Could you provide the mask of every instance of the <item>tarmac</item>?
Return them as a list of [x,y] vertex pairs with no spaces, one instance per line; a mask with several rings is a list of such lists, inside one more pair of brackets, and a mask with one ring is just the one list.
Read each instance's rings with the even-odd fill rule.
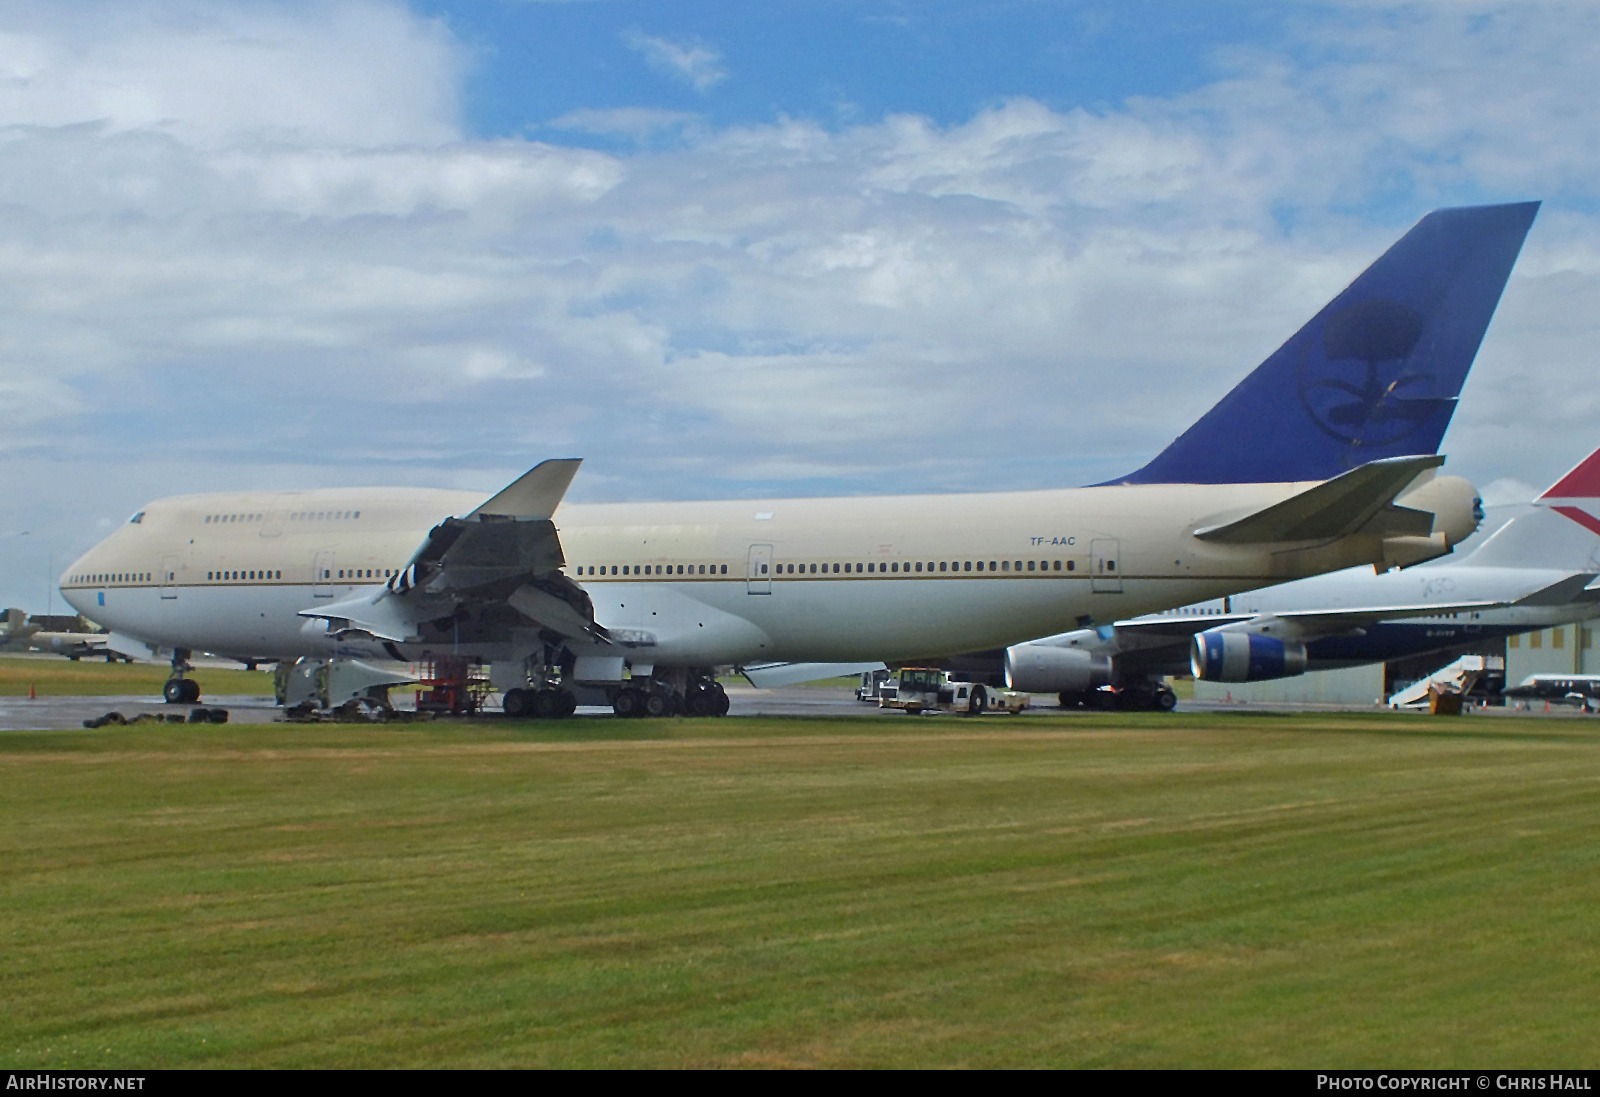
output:
[[[282,721],[282,712],[268,696],[235,696],[203,698],[199,705],[168,705],[158,696],[91,696],[87,697],[0,697],[0,731],[81,729],[86,721],[114,711],[129,721],[145,713],[165,719],[180,715],[186,722],[192,708],[226,709],[230,724],[258,724]],[[779,716],[908,718],[903,712],[857,701],[849,687],[809,686],[759,690],[747,686],[729,685],[730,717]],[[1381,706],[1316,704],[1220,702],[1181,700],[1180,713],[1219,712],[1292,714],[1298,712],[1385,712]],[[1076,715],[1089,720],[1100,714],[1083,708],[1065,712],[1056,706],[1054,697],[1036,696],[1034,707],[1015,717],[995,712],[982,717],[987,721],[1002,721],[1042,715]],[[1547,712],[1538,704],[1527,711],[1502,707],[1471,708],[1471,715],[1582,717],[1581,711],[1569,706],[1552,705]],[[614,719],[609,707],[580,707],[575,719]],[[490,707],[478,719],[503,719],[497,707]]]

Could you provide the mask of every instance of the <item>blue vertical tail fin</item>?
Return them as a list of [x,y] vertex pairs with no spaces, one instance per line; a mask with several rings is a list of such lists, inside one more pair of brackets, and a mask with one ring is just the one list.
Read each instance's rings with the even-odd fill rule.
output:
[[1456,400],[1540,203],[1442,209],[1428,214],[1301,329],[1156,458],[1115,484],[1189,483],[1204,484],[1325,480],[1374,459],[1435,453],[1456,406]]

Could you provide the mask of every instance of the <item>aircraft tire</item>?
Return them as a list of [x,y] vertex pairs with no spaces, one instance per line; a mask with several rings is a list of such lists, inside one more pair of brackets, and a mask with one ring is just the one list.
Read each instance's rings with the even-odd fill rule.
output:
[[514,718],[521,718],[527,716],[530,710],[530,704],[529,691],[521,688],[513,688],[505,692],[502,699],[502,708],[505,715]]
[[190,679],[183,679],[184,702],[189,703],[198,703],[201,699],[201,693],[199,684],[196,680]]
[[619,691],[613,701],[613,709],[615,716],[629,718],[640,715],[642,697],[633,689],[624,689]]
[[1170,712],[1176,708],[1177,700],[1175,693],[1169,688],[1163,687],[1156,693],[1154,707],[1157,711]]
[[547,719],[558,718],[561,714],[562,702],[556,690],[539,690],[533,697],[532,706],[533,714],[540,719]]
[[658,692],[649,692],[644,695],[642,708],[644,716],[651,718],[660,718],[670,715],[670,697]]
[[173,704],[183,703],[185,681],[181,679],[170,679],[163,685],[163,696],[166,703]]
[[986,691],[981,685],[972,690],[968,705],[968,715],[981,715],[987,710],[988,700]]
[[559,716],[564,717],[569,717],[574,714],[577,706],[577,700],[575,695],[569,691],[563,690],[559,693],[561,704]]
[[715,693],[715,699],[712,714],[718,717],[723,717],[728,714],[730,707],[729,699],[724,690],[718,688]]

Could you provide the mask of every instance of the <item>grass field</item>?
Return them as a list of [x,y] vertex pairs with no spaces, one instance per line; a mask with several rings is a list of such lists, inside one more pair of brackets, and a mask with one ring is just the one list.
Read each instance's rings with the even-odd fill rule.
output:
[[[26,696],[31,685],[39,696],[76,696],[143,695],[158,699],[171,671],[166,665],[145,663],[125,664],[86,659],[75,662],[62,658],[0,657],[0,696]],[[273,690],[272,670],[250,671],[242,669],[202,667],[192,675],[201,683],[204,696],[272,695]]]
[[7,1067],[208,1066],[1594,1066],[1600,1029],[1600,734],[1589,721],[1473,717],[1133,715],[996,720],[768,719],[401,726],[175,726],[0,735],[0,932],[5,960],[0,1063]]

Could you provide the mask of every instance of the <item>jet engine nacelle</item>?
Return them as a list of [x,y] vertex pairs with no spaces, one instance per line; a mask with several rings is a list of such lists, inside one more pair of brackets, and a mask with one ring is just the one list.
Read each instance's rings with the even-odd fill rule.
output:
[[1085,692],[1111,682],[1111,662],[1109,656],[1074,648],[1064,648],[1035,644],[1022,644],[1007,649],[1004,662],[1008,688],[1019,691],[1040,693]]
[[1241,631],[1218,630],[1198,633],[1193,639],[1191,650],[1191,670],[1196,679],[1225,682],[1243,682],[1297,676],[1306,672],[1307,652],[1304,644]]

